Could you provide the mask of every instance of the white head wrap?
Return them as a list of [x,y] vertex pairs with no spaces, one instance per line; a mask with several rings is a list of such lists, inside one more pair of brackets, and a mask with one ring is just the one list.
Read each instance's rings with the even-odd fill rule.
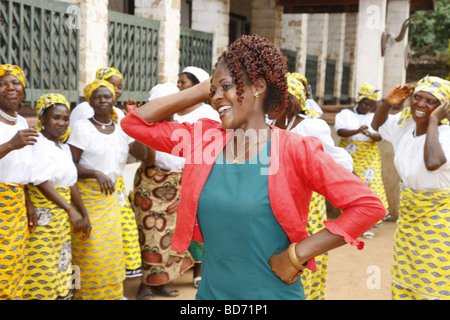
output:
[[202,69],[197,67],[191,66],[184,68],[181,73],[185,73],[185,72],[193,74],[199,81],[200,82],[202,82],[206,80],[210,77],[208,73]]
[[162,84],[158,84],[151,89],[149,93],[150,95],[147,101],[151,101],[161,97],[165,96],[179,92],[178,88],[175,84],[171,83],[166,83]]

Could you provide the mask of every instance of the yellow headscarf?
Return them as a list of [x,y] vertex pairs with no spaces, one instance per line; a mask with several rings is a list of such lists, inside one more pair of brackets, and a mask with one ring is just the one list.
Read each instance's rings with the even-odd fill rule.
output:
[[[97,79],[96,80],[85,87],[85,97],[88,103],[90,103],[90,98],[94,91],[100,87],[104,87],[112,93],[114,101],[115,99],[115,89],[113,85],[109,82],[105,80],[101,80]],[[114,122],[118,123],[118,117],[117,113],[113,108],[111,112],[111,118]]]
[[[61,104],[65,106],[70,110],[70,105],[66,98],[62,94],[51,93],[49,94],[45,94],[41,96],[37,102],[36,107],[36,114],[38,119],[38,123],[36,127],[37,130],[42,131],[43,127],[40,118],[46,109],[54,106],[57,104]],[[70,130],[68,127],[64,134],[59,137],[59,141],[66,142],[70,134]]]
[[[426,76],[417,82],[413,94],[421,91],[424,92],[430,93],[442,103],[445,97],[450,100],[450,81],[445,80],[441,78],[433,76]],[[403,109],[399,119],[398,124],[403,127],[406,119],[412,116],[411,111],[409,107]],[[448,119],[443,119],[440,124],[449,124]]]
[[26,87],[25,78],[23,71],[17,65],[3,64],[4,65],[0,65],[0,77],[5,75],[10,74],[14,76],[22,82],[23,87]]
[[377,100],[378,96],[378,91],[375,86],[373,86],[367,83],[363,83],[359,92],[358,91],[358,95],[357,102],[359,102],[365,98],[367,98],[371,100]]
[[99,68],[97,71],[96,75],[96,79],[101,80],[106,80],[112,76],[116,76],[123,80],[123,77],[121,73],[116,68],[112,67],[107,67],[109,68]]
[[300,80],[302,76],[298,73],[287,73],[288,92],[297,98],[300,102],[302,110],[306,115],[312,118],[317,118],[321,115],[320,114],[313,110],[307,108],[306,105],[306,90],[304,86],[302,81]]

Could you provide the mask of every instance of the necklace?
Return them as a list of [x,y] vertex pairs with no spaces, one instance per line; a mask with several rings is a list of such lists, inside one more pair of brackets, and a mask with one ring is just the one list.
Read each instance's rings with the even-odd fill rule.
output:
[[8,121],[15,123],[17,123],[17,118],[18,120],[17,113],[18,112],[15,112],[15,116],[12,116],[8,114],[1,109],[0,110],[0,115],[5,119]]
[[[232,152],[233,156],[233,160],[232,163],[234,164],[238,164],[238,157],[239,159],[242,155],[242,154],[238,156],[234,155],[234,142],[233,144]],[[249,147],[247,149],[243,154],[245,157],[245,155],[249,150],[252,145],[249,145]]]
[[106,126],[108,126],[112,124],[112,119],[109,119],[111,120],[107,123],[103,123],[95,119],[95,116],[92,117],[92,118],[94,122],[95,122],[100,125],[101,125],[101,127],[104,131],[106,128]]

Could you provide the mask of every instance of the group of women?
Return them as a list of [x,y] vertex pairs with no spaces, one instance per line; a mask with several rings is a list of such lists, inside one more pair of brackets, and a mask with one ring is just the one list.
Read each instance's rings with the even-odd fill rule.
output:
[[[119,91],[107,78],[121,74],[112,68],[99,71],[96,80],[85,88],[89,113],[72,123],[69,104],[62,95],[51,94],[42,96],[36,107],[39,125],[32,130],[16,110],[25,97],[25,77],[18,66],[0,65],[0,198],[0,299],[66,299],[71,297],[72,269],[78,269],[79,278],[73,291],[73,299],[122,299],[124,277],[143,274],[138,299],[151,299],[154,294],[177,296],[177,292],[165,286],[187,269],[196,266],[193,283],[198,286],[196,299],[325,299],[327,251],[348,243],[362,249],[364,244],[358,238],[387,216],[387,206],[379,191],[375,143],[382,138],[392,142],[395,153],[394,162],[402,182],[400,211],[395,238],[393,265],[393,299],[448,299],[450,283],[448,245],[450,178],[450,128],[448,122],[450,83],[437,77],[426,77],[413,86],[398,86],[373,113],[374,88],[364,83],[353,114],[341,114],[336,120],[336,131],[344,140],[341,148],[334,145],[329,128],[308,95],[307,82],[301,75],[287,72],[286,59],[275,45],[260,36],[242,36],[220,55],[211,78],[196,68],[183,70],[182,74],[196,74],[196,84],[187,88],[167,84],[154,86],[147,103],[125,116],[113,108]],[[130,201],[120,196],[123,186],[122,174],[129,154],[143,162],[137,171]],[[325,198],[342,211],[335,221],[326,220]],[[375,159],[374,169],[359,169],[358,160],[369,154]],[[389,115],[390,107],[403,105],[409,96],[411,105],[396,115]],[[371,112],[370,122],[359,116]],[[203,101],[210,101],[213,109]]]

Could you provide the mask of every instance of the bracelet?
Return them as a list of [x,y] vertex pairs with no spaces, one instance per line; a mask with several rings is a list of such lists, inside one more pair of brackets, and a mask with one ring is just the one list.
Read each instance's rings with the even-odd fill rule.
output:
[[288,250],[290,262],[291,262],[293,266],[299,270],[305,269],[304,268],[306,263],[302,265],[298,260],[297,257],[295,249],[297,242],[295,242],[290,245]]

